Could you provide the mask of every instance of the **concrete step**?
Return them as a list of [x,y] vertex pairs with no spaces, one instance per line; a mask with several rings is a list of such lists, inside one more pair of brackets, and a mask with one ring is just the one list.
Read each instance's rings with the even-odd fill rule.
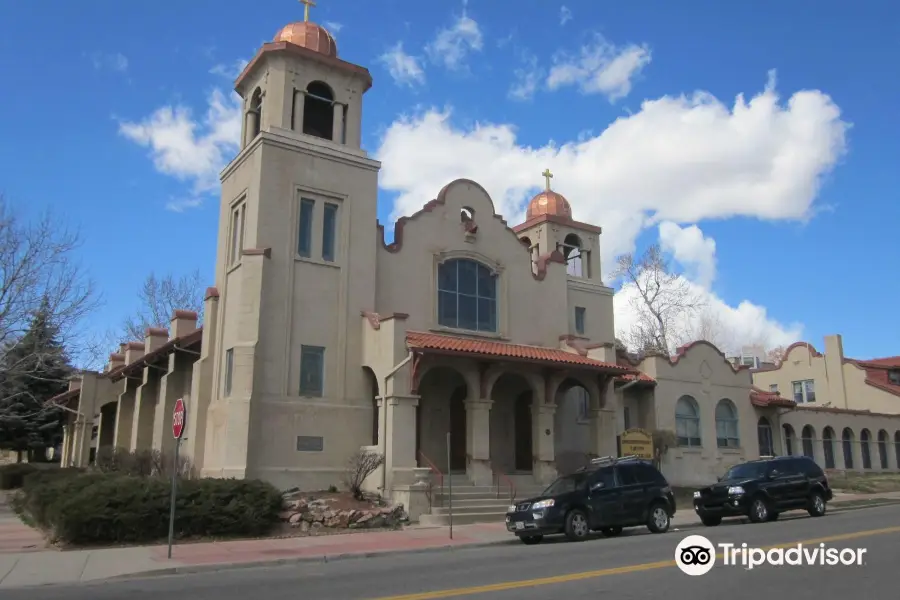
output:
[[[454,511],[453,518],[453,525],[459,525],[489,522],[503,522],[505,519],[505,510],[498,512],[492,512],[470,513],[458,514]],[[446,526],[450,524],[450,518],[448,514],[424,514],[419,517],[419,524],[429,526]]]
[[[454,503],[452,507],[454,518],[458,515],[471,514],[481,514],[488,513],[493,514],[502,512],[505,516],[509,503],[482,504],[462,505],[458,505]],[[433,507],[429,513],[433,515],[446,515],[450,513],[450,507],[444,506],[442,507]]]
[[[454,508],[458,507],[475,506],[483,506],[487,505],[508,507],[510,503],[509,498],[502,496],[498,499],[494,496],[462,497],[454,496],[452,499],[452,504]],[[448,503],[446,498],[436,498],[441,501],[434,504],[438,506],[446,507]]]

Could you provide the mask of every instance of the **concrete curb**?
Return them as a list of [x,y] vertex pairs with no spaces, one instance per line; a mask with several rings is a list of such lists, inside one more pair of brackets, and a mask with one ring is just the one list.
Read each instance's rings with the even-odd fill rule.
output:
[[[508,545],[519,545],[518,539],[509,539],[463,544],[449,544],[424,548],[377,551],[357,553],[346,553],[331,555],[318,555],[287,558],[241,563],[220,563],[204,565],[186,565],[120,575],[84,583],[99,583],[124,579],[204,573],[219,571],[273,567],[307,563],[325,563],[356,559],[376,558],[385,556],[390,557],[414,554],[433,553]],[[900,504],[900,500],[887,500],[871,504],[831,508],[827,514],[838,513]],[[705,527],[701,522],[692,522],[670,529],[670,532],[701,528]]]

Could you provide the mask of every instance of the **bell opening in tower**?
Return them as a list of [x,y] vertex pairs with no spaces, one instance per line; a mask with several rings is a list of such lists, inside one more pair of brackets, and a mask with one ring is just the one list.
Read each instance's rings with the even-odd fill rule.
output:
[[334,118],[334,95],[330,87],[325,83],[316,81],[309,84],[306,91],[304,103],[302,133],[329,140],[333,140]]

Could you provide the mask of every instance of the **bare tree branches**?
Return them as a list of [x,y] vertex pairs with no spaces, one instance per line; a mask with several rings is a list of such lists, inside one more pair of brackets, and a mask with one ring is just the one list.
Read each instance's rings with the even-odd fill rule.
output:
[[58,360],[59,356],[36,356],[44,350],[37,344],[24,353],[19,347],[39,310],[55,330],[59,342],[67,348],[78,348],[80,327],[85,317],[99,305],[93,283],[75,259],[74,253],[80,244],[79,234],[66,228],[60,219],[47,212],[34,222],[26,222],[0,195],[0,373],[6,379],[23,378],[43,372],[43,365]]
[[349,490],[356,499],[363,499],[362,485],[367,478],[379,468],[384,465],[384,455],[364,450],[360,450],[353,455],[348,461],[343,483],[347,486]]
[[123,334],[130,340],[142,340],[148,327],[168,327],[174,309],[195,310],[202,320],[203,302],[203,288],[202,279],[199,270],[176,279],[173,275],[169,274],[160,279],[153,273],[148,276],[138,294],[139,308],[133,316],[128,318],[123,325]]
[[669,264],[658,245],[654,244],[637,260],[631,253],[617,257],[617,267],[614,277],[623,279],[624,283],[633,287],[637,295],[630,302],[636,316],[636,320],[625,341],[632,349],[641,352],[653,352],[670,353],[688,337],[688,324],[705,306],[701,297],[693,291],[689,282],[671,271]]
[[203,294],[204,288],[200,271],[195,271],[178,278],[171,274],[158,278],[153,272],[148,276],[137,294],[138,304],[134,314],[124,320],[120,326],[109,329],[103,333],[95,335],[83,355],[85,359],[83,367],[93,370],[101,370],[106,362],[109,354],[117,350],[119,344],[129,341],[139,341],[144,339],[147,327],[168,327],[173,311],[179,309],[196,311],[199,317],[198,325],[202,322],[203,312]]

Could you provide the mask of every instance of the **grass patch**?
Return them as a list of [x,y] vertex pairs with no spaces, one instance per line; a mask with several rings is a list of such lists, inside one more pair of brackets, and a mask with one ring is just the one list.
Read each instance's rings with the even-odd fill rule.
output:
[[862,493],[866,494],[894,492],[900,492],[900,474],[894,473],[866,473],[844,472],[828,473],[829,482],[833,490],[849,493]]

